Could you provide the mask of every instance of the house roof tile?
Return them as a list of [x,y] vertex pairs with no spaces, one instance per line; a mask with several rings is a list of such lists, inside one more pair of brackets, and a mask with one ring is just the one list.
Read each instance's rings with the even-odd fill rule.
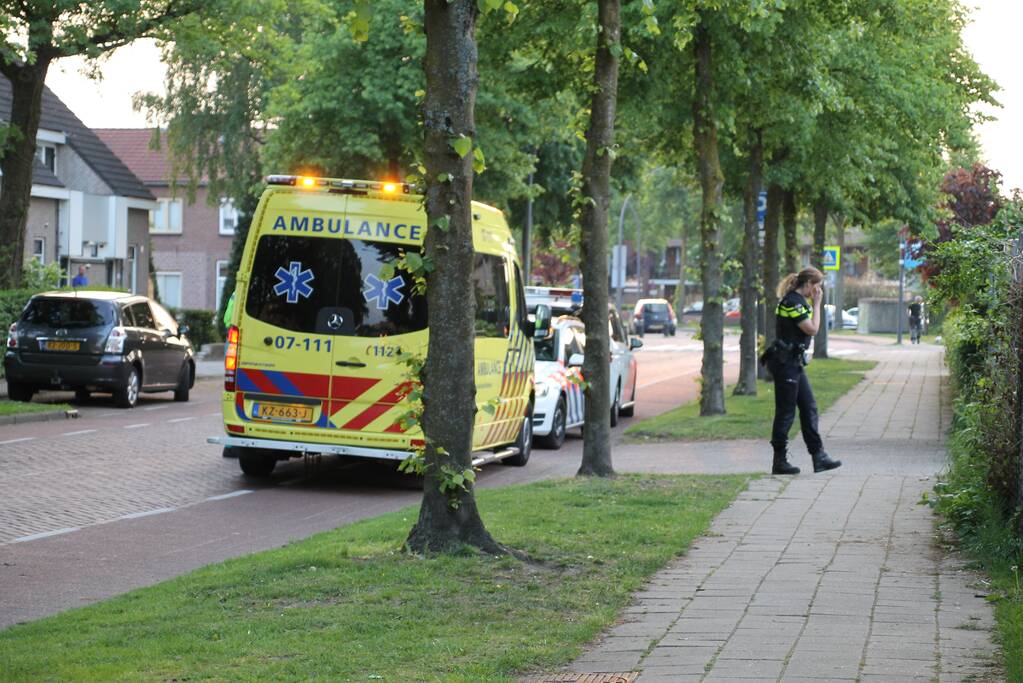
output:
[[[145,186],[93,131],[86,126],[47,86],[43,89],[40,128],[63,132],[66,136],[67,142],[75,151],[116,195],[153,200],[154,196]],[[9,120],[12,106],[12,90],[6,77],[0,76],[0,120]]]

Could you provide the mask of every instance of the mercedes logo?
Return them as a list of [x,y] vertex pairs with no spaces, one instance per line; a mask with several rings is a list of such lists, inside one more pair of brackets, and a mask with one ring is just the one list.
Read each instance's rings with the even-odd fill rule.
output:
[[327,322],[328,327],[333,330],[337,330],[341,328],[344,322],[343,317],[338,313],[333,313]]

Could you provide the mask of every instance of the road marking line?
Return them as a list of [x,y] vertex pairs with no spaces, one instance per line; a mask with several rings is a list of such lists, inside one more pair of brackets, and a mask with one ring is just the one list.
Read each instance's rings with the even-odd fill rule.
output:
[[62,436],[66,437],[91,433],[99,431],[95,429],[87,429],[85,430],[81,430],[64,433],[63,432]]
[[18,443],[30,441],[35,439],[37,437],[21,437],[23,438],[18,438],[2,441],[0,441],[0,445],[5,445]]
[[121,520],[135,519],[144,517],[151,516],[174,511],[176,509],[172,507],[168,507],[164,508],[160,508],[141,512],[127,514],[120,517]]
[[107,417],[119,415],[122,415],[123,413],[119,411],[115,411],[113,412],[102,413],[97,416],[99,417]]
[[17,543],[35,540],[68,533],[76,531],[80,529],[79,527],[68,527],[51,531],[38,533],[17,538],[9,542]]
[[238,490],[230,493],[213,496],[206,498],[207,501],[215,501],[227,499],[244,495],[254,492],[253,490]]
[[839,350],[829,351],[829,355],[834,356],[840,356],[851,355],[860,353],[860,349],[837,349]]
[[691,375],[698,374],[700,370],[693,370],[684,373],[660,379],[640,385],[638,385],[637,389],[645,388],[651,386],[668,381]]
[[213,416],[218,417],[222,416],[222,412],[218,410],[218,411],[213,413],[209,413],[208,416]]
[[177,423],[196,419],[196,417],[192,416],[188,417],[186,417],[171,419],[167,421],[170,423]]
[[159,406],[154,406],[143,408],[144,411],[151,411],[163,409],[164,409],[170,406],[167,405],[157,405]]
[[140,424],[129,425],[122,427],[125,429],[136,429],[138,428],[150,426],[151,423],[138,423]]

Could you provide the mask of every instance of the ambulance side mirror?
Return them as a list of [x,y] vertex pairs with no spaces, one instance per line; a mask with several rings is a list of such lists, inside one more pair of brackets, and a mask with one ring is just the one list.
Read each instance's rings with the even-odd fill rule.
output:
[[535,310],[532,335],[536,339],[543,339],[547,337],[551,322],[552,316],[551,310],[549,306],[545,304],[539,304]]

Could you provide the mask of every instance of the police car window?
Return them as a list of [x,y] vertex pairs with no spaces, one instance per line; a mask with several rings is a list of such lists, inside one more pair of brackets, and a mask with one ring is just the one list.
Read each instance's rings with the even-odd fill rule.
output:
[[555,330],[551,335],[543,339],[537,339],[534,344],[535,358],[538,361],[558,361],[559,333]]
[[427,328],[425,296],[412,294],[412,279],[407,273],[389,268],[403,252],[419,252],[419,247],[376,242],[366,240],[274,235],[263,235],[258,243],[246,303],[246,314],[272,325],[296,332],[368,337],[376,337],[408,333]]
[[476,307],[475,318],[475,333],[477,337],[507,337],[510,318],[508,290],[504,261],[502,257],[476,253],[473,275],[473,283]]

